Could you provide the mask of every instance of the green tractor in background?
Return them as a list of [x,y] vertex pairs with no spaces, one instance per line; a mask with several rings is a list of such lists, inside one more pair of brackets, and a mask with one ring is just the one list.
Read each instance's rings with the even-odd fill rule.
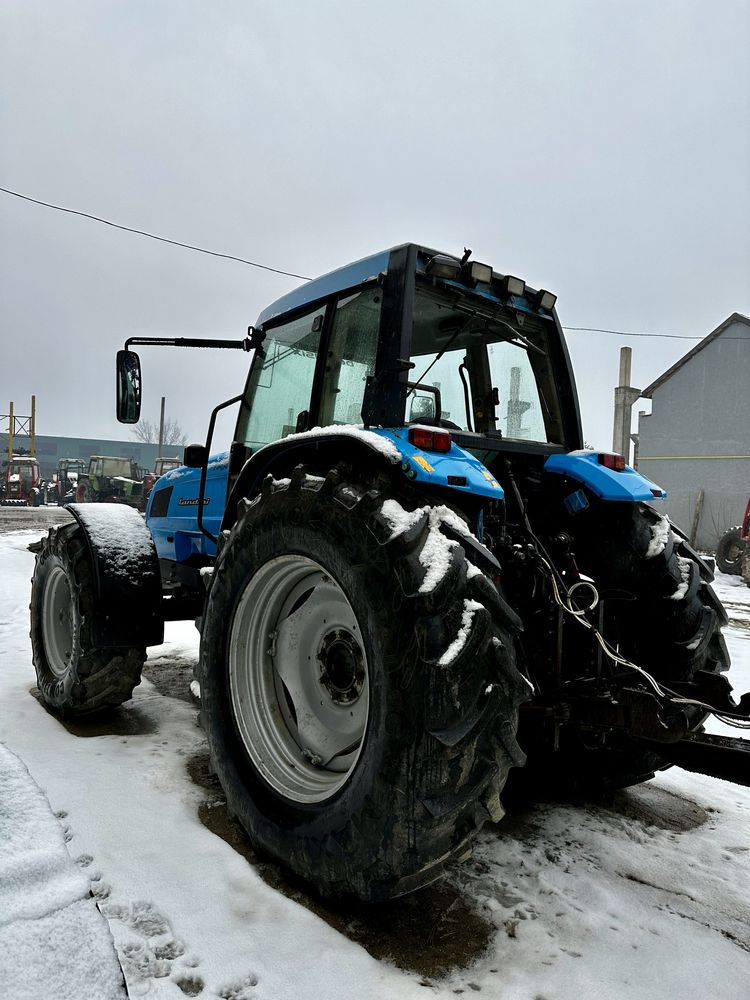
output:
[[79,475],[75,493],[76,503],[95,502],[107,502],[124,503],[139,509],[145,509],[143,477],[134,459],[130,458],[103,456],[91,456],[87,473]]

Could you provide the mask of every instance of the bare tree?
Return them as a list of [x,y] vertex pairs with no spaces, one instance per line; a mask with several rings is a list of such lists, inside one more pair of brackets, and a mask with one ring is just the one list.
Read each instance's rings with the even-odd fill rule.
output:
[[[159,443],[159,422],[142,419],[131,429],[131,433],[139,441],[146,443]],[[171,418],[165,418],[164,425],[164,445],[172,445],[183,446],[187,444],[187,436],[177,421]]]

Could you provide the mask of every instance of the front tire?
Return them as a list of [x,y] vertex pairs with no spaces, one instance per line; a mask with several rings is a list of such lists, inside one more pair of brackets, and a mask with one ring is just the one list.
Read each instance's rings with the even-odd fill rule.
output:
[[[202,708],[213,762],[233,813],[264,851],[327,894],[353,894],[370,902],[403,894],[435,879],[446,862],[463,855],[472,836],[488,818],[500,819],[499,794],[511,766],[524,762],[515,737],[519,704],[528,690],[514,663],[513,620],[490,581],[468,563],[463,547],[443,534],[429,509],[401,511],[400,529],[394,525],[386,481],[379,488],[343,481],[336,469],[324,479],[296,471],[291,480],[265,482],[263,494],[245,507],[224,546],[212,577],[201,645]],[[437,544],[446,559],[442,576],[430,564]]]
[[139,683],[146,652],[144,647],[99,649],[92,642],[92,626],[95,613],[94,594],[94,571],[81,527],[76,523],[50,529],[37,555],[31,594],[31,643],[39,690],[45,703],[57,714],[65,718],[77,718],[103,712],[118,706],[131,697],[134,687]]

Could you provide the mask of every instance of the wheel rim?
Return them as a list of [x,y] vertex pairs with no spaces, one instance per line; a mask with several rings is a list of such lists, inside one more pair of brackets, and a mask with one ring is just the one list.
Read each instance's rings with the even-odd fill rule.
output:
[[341,587],[323,567],[304,556],[290,553],[267,562],[252,577],[240,599],[230,631],[229,672],[231,704],[240,737],[255,768],[276,793],[298,803],[315,803],[331,797],[344,785],[357,765],[369,718],[369,673],[358,621]]
[[725,560],[728,564],[733,566],[740,563],[743,550],[743,546],[737,542],[732,542],[728,547],[725,554]]
[[44,594],[42,613],[42,629],[43,641],[48,664],[53,674],[59,678],[64,676],[67,672],[73,646],[74,632],[73,603],[69,580],[66,572],[59,564],[51,568]]

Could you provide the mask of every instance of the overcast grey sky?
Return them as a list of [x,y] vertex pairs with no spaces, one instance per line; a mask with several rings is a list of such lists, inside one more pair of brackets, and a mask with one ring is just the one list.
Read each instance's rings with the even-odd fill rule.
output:
[[[562,324],[704,336],[733,311],[750,313],[750,4],[745,0],[569,0],[554,2],[297,0],[276,4],[219,0],[5,0],[0,10],[0,185],[163,235],[312,276],[400,241],[416,241],[455,253],[471,246],[477,259],[556,292]],[[117,231],[0,195],[0,413],[11,398],[25,414],[31,392],[38,396],[38,433],[128,437],[114,417],[114,354],[128,335],[241,336],[263,307],[299,282]],[[192,439],[202,439],[212,405],[241,390],[247,355],[145,348],[145,416],[157,418],[160,394]],[[695,342],[569,333],[587,440],[599,447],[611,447],[612,401],[621,345],[634,347],[633,383],[645,387]]]

